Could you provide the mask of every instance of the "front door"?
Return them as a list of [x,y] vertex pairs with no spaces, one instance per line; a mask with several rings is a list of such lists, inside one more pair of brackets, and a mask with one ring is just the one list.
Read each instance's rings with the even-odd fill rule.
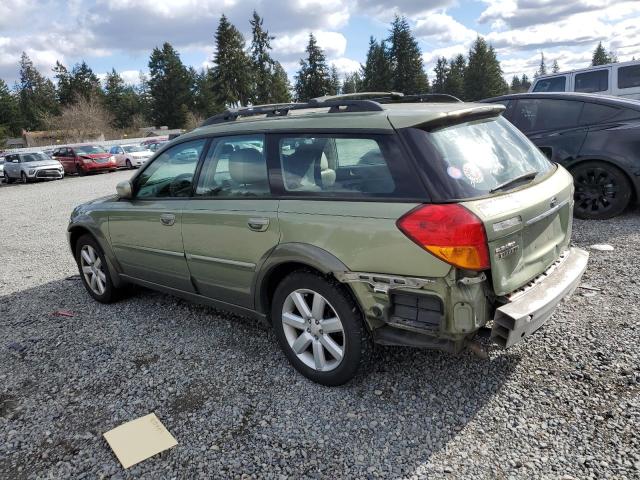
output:
[[196,287],[201,294],[224,302],[249,308],[254,308],[252,289],[258,263],[278,244],[280,234],[277,213],[278,201],[270,197],[263,135],[239,135],[214,139],[204,161],[193,198],[186,203],[183,213],[182,224],[184,247],[188,265]]
[[135,180],[133,200],[119,200],[118,206],[109,216],[109,229],[111,242],[116,256],[126,275],[164,286],[190,292],[194,291],[184,253],[182,238],[182,211],[192,191],[192,183],[198,161],[206,142],[203,138],[179,144],[166,151],[147,166]]

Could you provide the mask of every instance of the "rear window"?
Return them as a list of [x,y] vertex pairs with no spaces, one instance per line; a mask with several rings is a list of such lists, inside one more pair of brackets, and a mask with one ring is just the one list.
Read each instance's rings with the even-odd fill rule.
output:
[[633,66],[621,67],[618,70],[618,88],[622,89],[636,87],[640,87],[640,65],[631,65]]
[[549,78],[541,79],[536,82],[533,92],[564,92],[566,87],[566,76],[558,76]]
[[597,71],[587,72],[575,75],[575,86],[574,90],[577,92],[590,93],[599,92],[608,90],[608,76],[609,74],[608,70],[601,70]]
[[[471,121],[429,131],[416,128],[405,129],[409,143],[423,163],[426,181],[430,184],[435,200],[446,201],[486,196],[501,185],[523,175],[536,172],[536,177],[526,181],[536,181],[554,168],[542,153],[519,131],[503,117]],[[524,182],[516,182],[511,188],[522,186]]]

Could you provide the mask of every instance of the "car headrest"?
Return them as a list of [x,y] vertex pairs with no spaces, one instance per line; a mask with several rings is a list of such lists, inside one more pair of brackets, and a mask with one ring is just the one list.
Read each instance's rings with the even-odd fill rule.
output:
[[222,145],[221,150],[221,154],[226,155],[230,154],[234,152],[234,148],[233,145],[226,143]]
[[232,180],[240,184],[251,184],[264,182],[268,181],[267,167],[261,152],[253,148],[245,148],[234,151],[230,156],[229,161],[229,172]]

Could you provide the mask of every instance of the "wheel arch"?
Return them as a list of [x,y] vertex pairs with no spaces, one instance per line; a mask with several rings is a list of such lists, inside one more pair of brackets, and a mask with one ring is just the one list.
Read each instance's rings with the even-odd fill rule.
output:
[[105,256],[110,272],[113,272],[112,279],[113,284],[117,288],[121,287],[124,283],[120,278],[121,269],[116,259],[110,246],[102,234],[96,234],[95,230],[83,224],[79,224],[77,225],[71,225],[68,229],[68,239],[70,248],[73,256],[75,257],[76,248],[79,238],[86,234],[90,235],[100,246]]
[[[321,275],[334,277],[334,272],[345,272],[349,270],[347,266],[331,253],[319,247],[313,245],[301,243],[287,243],[277,245],[259,264],[254,287],[254,299],[255,309],[269,318],[272,297],[280,281],[293,271],[303,269],[314,271]],[[353,296],[351,289],[347,288],[349,294]]]

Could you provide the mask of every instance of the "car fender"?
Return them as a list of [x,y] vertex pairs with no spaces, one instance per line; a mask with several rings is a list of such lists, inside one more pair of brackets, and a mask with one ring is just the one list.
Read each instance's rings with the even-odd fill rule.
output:
[[264,255],[257,265],[253,289],[255,310],[264,314],[265,307],[268,303],[267,288],[270,275],[280,266],[289,263],[294,263],[306,266],[325,274],[350,271],[347,266],[331,253],[319,247],[310,244],[290,242],[279,244]]
[[75,252],[71,241],[73,235],[79,231],[87,232],[95,238],[103,251],[108,265],[109,271],[115,273],[112,277],[112,282],[116,288],[120,287],[123,283],[119,276],[123,270],[117,260],[110,243],[106,236],[108,233],[108,219],[105,217],[101,223],[97,222],[94,218],[86,213],[82,212],[77,213],[74,211],[72,218],[67,230],[68,241],[72,254],[75,259]]

